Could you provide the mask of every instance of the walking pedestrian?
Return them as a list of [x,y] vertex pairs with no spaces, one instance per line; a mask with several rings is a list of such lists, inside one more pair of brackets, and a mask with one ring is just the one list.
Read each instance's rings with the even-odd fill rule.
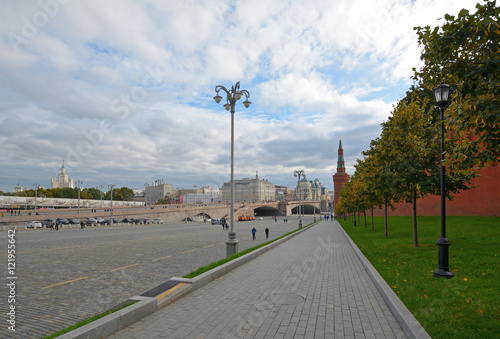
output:
[[254,241],[256,237],[256,229],[257,228],[253,227],[251,233],[252,231],[252,235]]
[[269,234],[269,230],[266,226],[265,232],[266,236],[266,239],[268,239]]

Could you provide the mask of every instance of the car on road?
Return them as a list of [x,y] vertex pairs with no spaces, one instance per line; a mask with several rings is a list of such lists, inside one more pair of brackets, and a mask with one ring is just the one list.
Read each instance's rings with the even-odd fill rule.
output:
[[99,224],[98,223],[96,219],[92,217],[88,217],[90,218],[86,218],[85,221],[84,221],[87,226],[91,226]]
[[154,224],[163,224],[163,219],[161,218],[156,218],[152,220],[151,223]]
[[143,224],[150,224],[150,220],[146,218],[141,218],[142,225]]
[[103,224],[105,220],[101,217],[97,217],[96,219],[97,223],[101,225]]
[[129,218],[125,218],[120,222],[125,223],[133,223],[133,220]]
[[218,219],[214,219],[216,218],[212,219],[211,218],[211,223],[212,225],[216,224],[220,224],[222,222]]
[[43,226],[41,222],[39,221],[29,221],[26,225],[27,228],[43,228]]
[[57,221],[56,219],[46,218],[48,219],[46,219],[42,222],[42,226],[46,226],[44,227],[49,228],[52,226],[56,226],[55,225]]
[[71,224],[80,224],[80,223],[79,219],[71,218],[69,220],[70,225]]

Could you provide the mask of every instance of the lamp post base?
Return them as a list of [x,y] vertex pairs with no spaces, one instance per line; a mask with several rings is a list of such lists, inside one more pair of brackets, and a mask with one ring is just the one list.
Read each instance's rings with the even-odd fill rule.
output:
[[438,268],[433,271],[433,277],[440,278],[451,278],[455,275],[449,271],[449,247],[451,244],[447,238],[442,237],[437,240],[438,248]]
[[303,219],[299,219],[298,226],[299,230],[300,229],[303,227],[302,220]]
[[239,241],[235,238],[236,234],[235,232],[231,232],[231,230],[228,234],[228,239],[226,242],[226,256],[228,257],[234,254],[238,253],[238,245]]

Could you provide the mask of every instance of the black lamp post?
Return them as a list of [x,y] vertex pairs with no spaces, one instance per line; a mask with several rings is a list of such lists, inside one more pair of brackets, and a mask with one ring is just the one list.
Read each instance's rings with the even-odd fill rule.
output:
[[301,203],[301,194],[300,179],[301,175],[305,180],[306,176],[305,171],[303,170],[295,170],[294,172],[294,176],[297,177],[298,177],[297,185],[297,189],[299,192],[299,215],[298,228],[301,229],[303,225],[301,217],[301,212],[302,214],[301,208],[302,210]]
[[449,246],[451,245],[450,241],[446,238],[446,221],[445,198],[445,177],[444,154],[445,153],[444,146],[444,109],[450,102],[450,86],[446,84],[441,84],[434,90],[435,104],[440,108],[441,132],[441,150],[440,173],[440,183],[441,205],[441,237],[437,240],[438,248],[438,268],[433,271],[433,276],[436,277],[452,278],[454,276],[452,272],[449,271]]
[[231,112],[231,165],[230,198],[230,229],[228,233],[228,239],[226,242],[226,255],[229,256],[238,252],[238,241],[236,238],[236,234],[234,231],[234,121],[235,105],[237,101],[241,99],[244,94],[247,98],[243,103],[247,109],[251,103],[248,99],[251,94],[245,90],[240,90],[240,83],[238,82],[228,90],[223,86],[219,85],[215,87],[216,95],[214,98],[217,104],[221,102],[222,98],[219,94],[219,90],[223,90],[227,95],[227,100],[224,106],[226,110]]

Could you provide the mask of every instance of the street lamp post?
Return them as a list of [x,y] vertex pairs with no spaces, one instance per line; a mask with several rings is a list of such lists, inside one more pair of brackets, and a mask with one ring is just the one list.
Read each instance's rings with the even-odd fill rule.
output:
[[148,194],[147,193],[147,189],[149,185],[146,183],[144,184],[145,188],[144,195],[145,205],[145,209],[146,209],[148,204],[147,201]]
[[103,185],[99,185],[97,188],[100,192],[100,208],[102,208],[102,199],[103,193],[102,191],[104,187]]
[[79,180],[77,180],[76,183],[78,186],[78,213],[80,213],[80,185],[84,182],[82,182]]
[[110,225],[113,225],[113,203],[112,205],[113,199],[112,201],[113,194],[113,190],[115,186],[116,185],[111,184],[107,186],[110,191]]
[[294,176],[299,178],[298,179],[297,184],[297,188],[299,192],[299,218],[298,227],[299,229],[302,228],[302,224],[301,211],[302,207],[301,206],[301,194],[300,183],[300,179],[301,175],[305,180],[306,176],[304,170],[295,170],[294,172]]
[[441,214],[441,237],[437,240],[438,248],[438,268],[433,271],[433,276],[437,277],[451,278],[455,275],[449,271],[449,246],[451,245],[450,241],[446,238],[446,221],[445,198],[445,176],[444,155],[445,151],[444,146],[444,109],[450,102],[450,86],[446,84],[441,84],[434,90],[435,104],[440,108],[440,114],[441,144],[440,175]]
[[44,198],[46,197],[43,193],[41,196],[42,200],[42,207],[41,207],[43,210]]
[[240,90],[240,83],[238,82],[228,90],[224,87],[220,85],[215,87],[216,96],[214,96],[215,103],[220,103],[223,98],[219,95],[219,91],[222,90],[227,94],[226,103],[224,106],[226,110],[231,112],[231,159],[230,200],[230,229],[228,233],[228,239],[226,242],[226,255],[229,256],[238,252],[238,241],[236,238],[236,234],[234,231],[234,121],[235,105],[237,101],[241,99],[244,94],[247,98],[243,103],[247,109],[251,103],[248,99],[251,94],[245,90]]
[[40,184],[36,183],[32,185],[35,187],[35,207],[34,205],[35,214],[36,216],[37,210],[37,191],[39,187],[39,185]]

